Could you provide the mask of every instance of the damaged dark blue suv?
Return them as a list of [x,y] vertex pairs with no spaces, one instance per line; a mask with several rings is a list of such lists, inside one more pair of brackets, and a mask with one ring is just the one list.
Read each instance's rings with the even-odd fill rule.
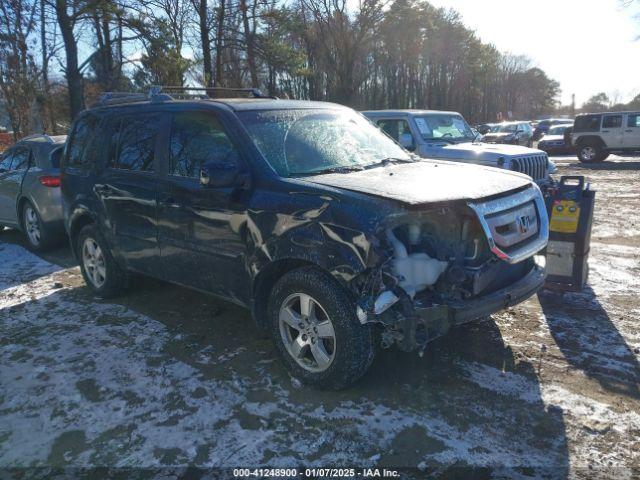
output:
[[328,388],[341,388],[360,378],[372,363],[375,342],[408,350],[422,350],[429,341],[446,333],[451,326],[473,320],[524,300],[541,288],[546,273],[536,254],[545,247],[549,231],[546,212],[539,188],[525,175],[486,167],[419,159],[409,154],[354,110],[330,103],[254,98],[221,99],[208,97],[181,99],[157,91],[151,95],[111,95],[80,115],[74,124],[63,161],[62,189],[66,228],[87,285],[100,296],[112,296],[127,287],[129,273],[137,272],[212,294],[249,308],[259,325],[269,330],[282,358],[292,374],[306,382]]

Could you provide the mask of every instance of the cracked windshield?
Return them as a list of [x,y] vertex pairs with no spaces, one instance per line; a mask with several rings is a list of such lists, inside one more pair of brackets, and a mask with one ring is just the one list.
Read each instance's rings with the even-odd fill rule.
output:
[[273,169],[280,175],[286,177],[344,171],[359,170],[394,161],[409,162],[411,158],[408,153],[359,115],[338,110],[279,110],[275,111],[254,111],[241,113],[240,117],[254,142]]

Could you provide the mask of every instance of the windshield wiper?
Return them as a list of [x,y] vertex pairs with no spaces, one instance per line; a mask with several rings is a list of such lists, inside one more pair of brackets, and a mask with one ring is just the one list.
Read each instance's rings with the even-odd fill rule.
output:
[[360,171],[364,170],[364,166],[357,166],[336,166],[318,170],[303,172],[290,172],[290,175],[298,175],[302,176],[309,175],[317,175],[333,173],[347,173],[355,171]]
[[443,142],[450,144],[454,144],[456,143],[454,139],[452,138],[439,137],[437,138],[433,138],[425,139],[426,142],[434,143]]
[[377,162],[370,164],[367,165],[366,168],[370,168],[380,166],[384,166],[395,163],[412,163],[416,161],[415,159],[411,158],[405,159],[393,157],[386,157]]

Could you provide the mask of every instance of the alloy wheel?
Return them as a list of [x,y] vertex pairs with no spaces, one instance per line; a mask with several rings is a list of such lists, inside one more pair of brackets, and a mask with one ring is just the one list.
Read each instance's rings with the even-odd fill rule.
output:
[[584,160],[589,161],[590,161],[594,159],[596,155],[596,151],[594,147],[590,146],[587,146],[582,148],[581,153]]
[[24,219],[24,224],[28,239],[35,246],[39,246],[41,241],[41,235],[40,224],[38,216],[34,208],[30,204],[25,208]]
[[94,239],[89,237],[85,239],[82,249],[82,257],[84,269],[89,280],[95,288],[101,288],[104,284],[106,280],[106,268],[104,255],[99,245]]
[[336,352],[336,338],[333,323],[319,302],[309,295],[301,293],[294,293],[285,299],[279,311],[279,330],[286,349],[293,359],[304,369],[311,372],[321,372],[326,370],[333,362]]

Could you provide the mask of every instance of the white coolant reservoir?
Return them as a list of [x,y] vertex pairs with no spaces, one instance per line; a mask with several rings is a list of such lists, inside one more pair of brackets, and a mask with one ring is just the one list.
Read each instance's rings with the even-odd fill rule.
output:
[[400,279],[399,282],[400,286],[412,297],[429,286],[435,284],[440,275],[447,269],[448,262],[442,261],[432,258],[425,253],[415,253],[408,255],[406,248],[397,238],[391,230],[387,230],[387,237],[394,249],[395,255],[393,261],[394,271]]

